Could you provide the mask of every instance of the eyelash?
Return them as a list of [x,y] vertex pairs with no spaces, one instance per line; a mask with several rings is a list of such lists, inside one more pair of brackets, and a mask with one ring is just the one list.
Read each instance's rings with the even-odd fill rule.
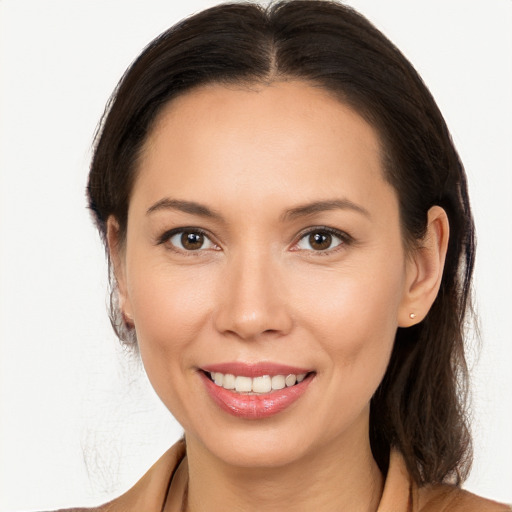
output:
[[[324,250],[304,249],[315,256],[329,255],[334,253],[353,243],[354,239],[347,233],[327,226],[316,226],[308,228],[299,234],[297,242],[295,242],[293,247],[297,247],[302,240],[306,239],[306,237],[316,234],[327,234],[340,240],[339,244],[332,248],[328,248]],[[302,250],[300,249],[292,249],[295,250]]]
[[[336,229],[325,226],[315,226],[303,231],[298,235],[297,240],[293,245],[291,250],[296,251],[305,250],[316,256],[326,255],[331,254],[350,244],[354,243],[354,239],[347,233]],[[190,256],[196,256],[201,252],[205,250],[212,250],[212,248],[206,249],[200,248],[196,250],[188,250],[177,247],[175,244],[169,243],[172,238],[177,235],[182,235],[186,233],[200,235],[209,241],[215,248],[214,250],[220,250],[215,242],[212,241],[211,236],[203,229],[195,227],[180,227],[167,231],[157,238],[157,245],[168,244],[173,251]],[[340,240],[340,243],[333,248],[328,248],[324,250],[304,249],[298,248],[299,243],[307,237],[316,234],[327,234]]]
[[[210,241],[210,243],[216,247],[219,247],[211,239],[212,237],[204,230],[200,228],[194,227],[180,227],[164,232],[157,240],[157,245],[161,245],[166,244],[174,251],[189,256],[196,256],[204,249],[190,250],[182,249],[171,243],[168,243],[174,236],[187,233],[190,234],[201,235],[206,239]],[[213,250],[219,250],[218,248]]]

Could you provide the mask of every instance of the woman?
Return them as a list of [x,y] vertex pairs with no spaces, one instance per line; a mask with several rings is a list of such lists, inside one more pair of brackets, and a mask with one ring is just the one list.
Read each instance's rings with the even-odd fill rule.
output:
[[358,15],[341,6],[319,2],[289,2],[264,11],[253,6],[231,6],[211,10],[188,20],[153,43],[130,69],[117,91],[99,135],[88,187],[91,207],[108,247],[115,279],[112,323],[124,340],[138,345],[148,375],[159,396],[184,427],[186,442],[174,447],[134,489],[103,509],[112,510],[278,509],[378,510],[506,510],[445,484],[463,481],[470,452],[459,383],[465,372],[462,333],[473,261],[473,232],[463,170],[433,100],[403,57]]

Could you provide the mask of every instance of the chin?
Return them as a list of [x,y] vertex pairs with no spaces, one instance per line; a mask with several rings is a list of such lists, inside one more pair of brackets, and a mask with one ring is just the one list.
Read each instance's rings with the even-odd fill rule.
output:
[[250,469],[267,468],[280,468],[294,463],[305,456],[304,444],[298,441],[291,440],[284,444],[281,442],[267,442],[263,439],[253,439],[246,443],[234,447],[234,443],[226,443],[226,446],[218,445],[214,447],[217,457],[222,459],[227,465]]
[[[252,424],[233,429],[221,428],[216,434],[212,435],[212,431],[202,434],[199,440],[200,445],[218,459],[230,466],[244,468],[277,468],[291,464],[307,455],[311,448],[311,433],[299,430],[294,435],[290,435],[290,425],[283,425],[279,426],[266,424],[260,421],[258,425]],[[196,436],[186,435],[188,445]]]

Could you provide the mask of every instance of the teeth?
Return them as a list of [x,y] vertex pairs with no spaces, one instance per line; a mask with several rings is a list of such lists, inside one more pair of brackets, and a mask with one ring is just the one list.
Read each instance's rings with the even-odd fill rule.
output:
[[268,393],[274,390],[280,390],[294,385],[303,381],[307,374],[302,374],[276,375],[271,377],[267,375],[252,378],[244,376],[235,376],[231,374],[223,374],[219,372],[213,372],[209,375],[216,385],[225,389],[245,393]]
[[256,393],[269,393],[272,389],[272,382],[271,377],[267,375],[258,377],[252,379],[252,391]]
[[277,375],[272,377],[271,382],[271,388],[275,390],[277,390],[285,388],[285,379],[284,375]]
[[290,374],[286,376],[285,381],[286,386],[289,387],[293,386],[296,382],[296,375],[292,374]]
[[225,374],[223,378],[223,382],[222,386],[226,389],[231,390],[231,389],[235,389],[235,376],[230,374]]
[[238,392],[251,392],[252,390],[252,379],[249,377],[241,376],[237,376],[235,379],[235,390]]

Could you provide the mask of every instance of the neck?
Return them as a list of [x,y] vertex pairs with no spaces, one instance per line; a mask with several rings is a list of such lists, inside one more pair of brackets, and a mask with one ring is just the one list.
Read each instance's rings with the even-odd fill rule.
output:
[[187,437],[188,487],[187,512],[208,510],[212,512],[231,510],[243,510],[249,512],[294,511],[337,512],[341,511],[360,512],[376,512],[382,494],[383,478],[371,453],[368,435],[336,440],[323,449],[316,449],[301,459],[281,467],[258,468],[234,467],[217,458],[192,438]]

